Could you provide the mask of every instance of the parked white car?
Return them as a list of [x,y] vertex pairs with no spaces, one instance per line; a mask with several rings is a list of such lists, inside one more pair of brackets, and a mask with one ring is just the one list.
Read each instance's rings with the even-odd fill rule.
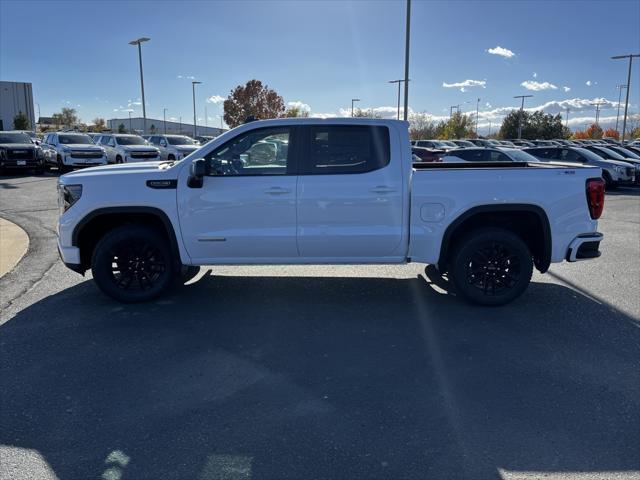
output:
[[150,145],[141,137],[137,135],[127,134],[102,134],[97,142],[106,150],[109,163],[124,163],[148,161],[160,161],[160,151],[156,148]]
[[149,138],[149,143],[160,150],[162,160],[167,160],[171,161],[176,160],[180,160],[187,156],[200,147],[200,145],[194,140],[189,137],[182,135],[154,135]]
[[167,292],[184,270],[191,276],[195,266],[220,264],[394,264],[413,262],[434,264],[442,272],[447,272],[453,288],[461,298],[484,305],[502,305],[521,295],[529,284],[534,266],[544,273],[552,262],[584,260],[598,257],[602,234],[597,232],[597,221],[604,206],[604,182],[599,168],[522,162],[475,164],[418,163],[413,168],[407,123],[395,120],[291,118],[249,122],[221,135],[182,161],[104,167],[62,175],[58,183],[61,214],[57,227],[59,252],[66,266],[81,273],[91,268],[96,285],[106,294],[122,302],[146,301]]
[[78,167],[83,167],[98,166],[108,164],[105,150],[99,146],[95,145],[91,137],[83,133],[67,132],[56,132],[45,134],[42,143],[43,150],[45,157],[46,166],[56,166],[60,172],[65,172]]

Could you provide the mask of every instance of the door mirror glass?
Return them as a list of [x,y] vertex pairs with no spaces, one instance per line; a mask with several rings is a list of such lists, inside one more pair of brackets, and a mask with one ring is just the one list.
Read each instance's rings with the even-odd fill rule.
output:
[[190,188],[201,188],[203,185],[203,179],[206,174],[206,161],[201,158],[193,161],[190,166],[190,171],[188,179],[187,184]]

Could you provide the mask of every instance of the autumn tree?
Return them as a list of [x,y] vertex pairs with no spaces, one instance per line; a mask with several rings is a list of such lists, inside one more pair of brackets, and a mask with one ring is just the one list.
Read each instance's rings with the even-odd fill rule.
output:
[[586,133],[589,139],[601,139],[603,136],[603,130],[598,124],[594,123],[588,127],[586,131]]
[[436,124],[430,116],[426,113],[413,113],[409,119],[409,131],[410,139],[415,140],[436,138]]
[[612,128],[608,128],[603,132],[603,136],[612,138],[619,139],[620,134],[619,133],[616,129]]
[[574,139],[578,139],[580,140],[585,139],[589,139],[589,137],[587,133],[585,131],[581,130],[577,130],[573,133],[572,138]]
[[240,85],[231,91],[224,103],[224,120],[226,124],[233,128],[243,123],[247,118],[252,117],[259,119],[279,118],[285,111],[285,105],[283,99],[275,90],[269,89],[267,85],[263,85],[261,81],[253,79],[247,82],[244,86]]
[[16,130],[27,130],[30,128],[30,124],[29,119],[26,114],[21,111],[13,117],[13,128]]
[[106,123],[105,119],[100,117],[97,117],[93,119],[93,124],[92,131],[96,132],[100,132],[106,129]]
[[306,110],[304,110],[299,107],[295,106],[290,106],[292,107],[287,108],[283,116],[288,118],[301,117],[305,118],[309,116],[309,112]]

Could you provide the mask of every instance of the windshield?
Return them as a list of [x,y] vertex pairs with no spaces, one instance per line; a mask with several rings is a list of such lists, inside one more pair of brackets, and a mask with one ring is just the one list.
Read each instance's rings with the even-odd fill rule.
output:
[[611,149],[627,158],[631,158],[633,159],[640,160],[640,156],[633,152],[624,148],[620,147],[612,147]]
[[521,150],[513,149],[515,150],[507,150],[508,155],[515,161],[522,162],[538,162],[539,160],[532,155],[528,153]]
[[88,135],[82,134],[60,134],[58,137],[59,143],[63,145],[72,144],[93,144],[92,139]]
[[116,141],[119,145],[144,145],[146,144],[145,140],[141,137],[132,135],[133,136],[121,136],[115,137]]
[[8,144],[12,143],[27,144],[32,144],[31,140],[28,135],[24,133],[14,132],[2,132],[0,135],[0,144]]
[[599,162],[603,160],[603,158],[590,150],[580,147],[576,147],[572,149],[579,153],[589,161]]
[[196,145],[195,141],[188,137],[182,136],[168,136],[166,137],[170,145]]
[[602,155],[604,158],[616,160],[624,160],[623,156],[608,148],[604,147],[594,147],[594,150],[595,148],[597,154],[600,154],[602,151]]

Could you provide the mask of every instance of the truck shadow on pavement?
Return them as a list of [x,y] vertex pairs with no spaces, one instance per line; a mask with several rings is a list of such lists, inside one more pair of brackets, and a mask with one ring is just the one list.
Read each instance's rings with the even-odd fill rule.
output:
[[639,321],[558,284],[533,283],[523,298],[503,308],[475,308],[430,287],[422,276],[408,279],[207,276],[162,300],[142,305],[121,305],[104,298],[88,280],[31,305],[1,328],[0,445],[37,451],[58,478],[212,479],[329,478],[496,478],[522,472],[629,472],[640,468],[637,446],[640,440]]

